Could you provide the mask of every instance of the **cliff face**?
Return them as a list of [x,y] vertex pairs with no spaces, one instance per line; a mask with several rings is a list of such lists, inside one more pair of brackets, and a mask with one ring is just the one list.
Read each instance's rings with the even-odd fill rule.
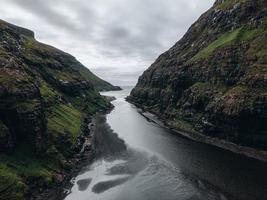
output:
[[91,115],[97,111],[109,108],[110,104],[103,98],[99,94],[95,88],[103,90],[114,89],[114,86],[102,80],[93,74],[72,56],[55,48],[41,43],[35,40],[33,32],[10,24],[0,20],[0,199],[24,199],[29,190],[32,185],[38,188],[47,185],[53,181],[56,174],[60,174],[62,169],[66,167],[66,160],[78,149],[77,144],[80,144],[82,139],[81,133],[87,130],[87,123]]
[[223,139],[242,145],[263,149],[267,149],[267,29],[267,0],[217,0],[214,5],[195,22],[181,40],[176,43],[171,49],[164,53],[145,71],[132,91],[129,100],[157,114],[174,127]]

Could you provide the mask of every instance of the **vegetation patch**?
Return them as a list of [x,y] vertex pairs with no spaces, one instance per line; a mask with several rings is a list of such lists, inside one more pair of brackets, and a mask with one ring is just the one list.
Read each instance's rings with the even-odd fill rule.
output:
[[27,188],[21,177],[16,174],[15,174],[13,170],[7,167],[8,166],[0,162],[0,199],[17,200],[17,199],[24,200],[25,198],[25,194],[27,190]]
[[191,87],[192,89],[196,89],[196,90],[204,92],[209,90],[213,90],[211,91],[218,93],[223,93],[227,91],[227,86],[223,85],[213,85],[207,82],[197,82],[192,86]]
[[66,69],[67,70],[63,71],[59,69],[54,69],[49,67],[45,67],[44,69],[47,74],[47,75],[51,76],[55,79],[67,82],[70,82],[79,80],[84,81],[83,80],[83,79],[81,80],[81,76],[76,72],[74,71],[70,71]]
[[[253,55],[257,56],[262,63],[265,63],[266,62],[267,54],[267,40],[265,40],[261,38],[258,38],[254,40],[253,41],[250,46],[249,50],[247,52],[248,55]],[[265,33],[267,34],[267,30]],[[261,36],[264,37],[266,36]]]
[[36,110],[37,107],[40,107],[40,103],[39,99],[34,99],[32,100],[28,100],[20,102],[18,102],[16,103],[16,107],[20,110],[24,112],[34,112],[32,111]]
[[240,95],[248,93],[248,89],[247,87],[242,85],[240,85],[233,87],[233,88],[226,92],[225,96],[226,94],[226,96],[231,95]]
[[174,121],[174,126],[179,128],[183,130],[187,130],[190,131],[194,130],[194,128],[193,124],[185,120],[180,116],[177,116]]
[[12,79],[12,77],[7,73],[3,71],[0,71],[0,82],[2,82],[9,83]]
[[41,81],[39,87],[41,95],[45,102],[53,102],[51,101],[55,100],[56,97],[60,95],[59,92],[54,89],[46,82],[45,81]]
[[231,106],[236,105],[243,105],[238,108],[242,109],[241,108],[243,109],[248,108],[246,109],[251,109],[254,107],[258,97],[265,93],[265,89],[257,88],[259,89],[253,89],[243,85],[237,85],[229,90],[224,96],[227,98],[225,99],[234,99],[235,102],[236,103]]
[[81,130],[81,127],[83,115],[79,110],[75,108],[70,104],[58,104],[54,106],[53,106],[48,114],[47,121],[47,125],[48,131],[54,134],[64,134],[69,133],[74,142],[75,138],[77,137]]
[[222,3],[217,6],[217,9],[222,9],[224,10],[229,8],[232,7],[238,3],[243,3],[248,1],[250,0],[224,0]]
[[192,86],[190,87],[195,88],[197,89],[200,90],[206,89],[211,87],[211,84],[202,82],[197,82]]
[[238,40],[241,41],[250,41],[254,39],[259,36],[263,35],[263,34],[267,33],[266,29],[262,28],[252,29],[246,28],[242,28],[240,32],[240,34]]
[[43,44],[35,40],[34,38],[30,37],[25,37],[24,43],[23,43],[21,51],[21,57],[25,59],[27,64],[33,65],[39,68],[43,68],[47,66],[59,66],[60,64],[55,58],[56,55],[58,50],[48,45]]
[[194,61],[199,59],[208,57],[214,50],[218,48],[226,45],[231,43],[236,40],[236,39],[240,32],[241,28],[239,28],[234,31],[224,34],[218,38],[218,39],[213,42],[208,46],[197,53],[192,59]]
[[199,51],[191,60],[191,61],[195,61],[200,59],[202,58],[206,58],[212,53],[219,48],[229,45],[230,45],[236,42],[248,42],[266,33],[267,32],[266,29],[261,28],[255,29],[251,29],[244,27],[240,28],[239,28],[233,31],[222,35],[216,40],[210,44],[205,48]]
[[45,53],[46,52],[53,52],[57,51],[57,49],[53,47],[39,42],[34,39],[35,38],[30,37],[26,37],[25,39],[24,46],[27,49],[31,49],[41,52]]
[[[100,89],[105,87],[113,86],[99,78],[92,73],[72,56],[57,49],[51,46],[43,44],[34,39],[32,32],[9,24],[0,20],[1,35],[0,56],[0,61],[3,65],[8,64],[0,70],[0,81],[2,88],[2,112],[8,111],[5,121],[6,125],[0,120],[0,136],[2,144],[7,143],[7,147],[1,148],[0,157],[0,200],[21,200],[28,199],[27,194],[32,192],[36,189],[41,190],[45,188],[53,182],[54,173],[61,174],[63,169],[67,169],[71,165],[65,160],[71,157],[80,146],[75,144],[78,139],[81,132],[88,125],[84,123],[84,118],[87,114],[91,116],[102,109],[107,109],[111,105],[92,88],[99,85]],[[22,128],[24,133],[31,124],[33,126],[29,133],[29,138],[21,139],[21,133],[14,129],[17,119]],[[35,147],[40,144],[44,145],[44,152],[36,151]],[[92,83],[92,87],[85,88],[82,82],[85,81]],[[77,91],[77,95],[69,96],[74,87]],[[42,137],[39,137],[39,131],[42,131]],[[35,119],[40,116],[42,119]],[[45,129],[42,124],[46,124]],[[9,140],[11,145],[8,144]]]
[[16,148],[15,152],[9,155],[4,154],[0,154],[0,199],[16,200],[18,199],[22,200],[26,199],[26,194],[28,193],[29,189],[27,185],[30,183],[35,187],[42,187],[51,183],[53,177],[53,173],[60,169],[60,162],[55,158],[52,159],[43,157],[37,157],[34,153],[30,146],[26,144],[22,144]]

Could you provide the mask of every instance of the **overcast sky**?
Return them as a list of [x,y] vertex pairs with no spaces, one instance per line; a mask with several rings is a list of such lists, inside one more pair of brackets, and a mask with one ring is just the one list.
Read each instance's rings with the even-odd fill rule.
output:
[[213,4],[214,0],[1,0],[0,11],[0,18],[14,24],[28,28],[34,31],[37,39],[42,42],[52,45],[75,56],[78,60],[99,76],[104,79],[116,85],[132,85],[136,83],[138,78],[147,67],[162,53],[170,48],[175,42],[179,40],[194,21]]

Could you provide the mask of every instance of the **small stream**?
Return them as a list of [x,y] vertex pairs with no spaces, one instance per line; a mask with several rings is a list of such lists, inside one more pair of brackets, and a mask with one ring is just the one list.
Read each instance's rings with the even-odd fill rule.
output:
[[104,95],[111,96],[115,96],[116,100],[112,102],[115,107],[113,111],[106,116],[97,116],[97,134],[95,144],[98,150],[98,159],[92,164],[83,168],[77,177],[72,180],[74,184],[65,200],[232,200],[267,200],[267,163],[265,163],[226,151],[206,144],[195,142],[181,136],[175,135],[172,131],[161,126],[147,119],[139,113],[137,108],[124,100],[129,93],[131,88],[126,88],[121,91],[116,91],[101,93]]

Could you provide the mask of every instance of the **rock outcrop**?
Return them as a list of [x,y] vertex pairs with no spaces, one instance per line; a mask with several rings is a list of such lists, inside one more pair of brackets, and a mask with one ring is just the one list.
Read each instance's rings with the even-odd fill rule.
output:
[[232,142],[236,144],[263,150],[267,150],[267,30],[267,2],[263,0],[217,0],[211,9],[202,15],[189,29],[182,39],[175,44],[171,49],[164,53],[143,73],[128,99],[138,105],[156,114],[174,127],[192,132],[196,134],[202,134]]
[[0,199],[25,199],[31,192],[32,187],[41,189],[45,186],[50,184],[61,171],[68,166],[67,161],[74,151],[78,151],[77,145],[81,145],[82,135],[84,131],[88,131],[86,123],[96,111],[104,110],[110,108],[110,103],[104,98],[100,96],[98,90],[119,89],[100,79],[92,73],[72,56],[53,47],[41,43],[35,40],[33,32],[29,30],[15,26],[0,20]]

